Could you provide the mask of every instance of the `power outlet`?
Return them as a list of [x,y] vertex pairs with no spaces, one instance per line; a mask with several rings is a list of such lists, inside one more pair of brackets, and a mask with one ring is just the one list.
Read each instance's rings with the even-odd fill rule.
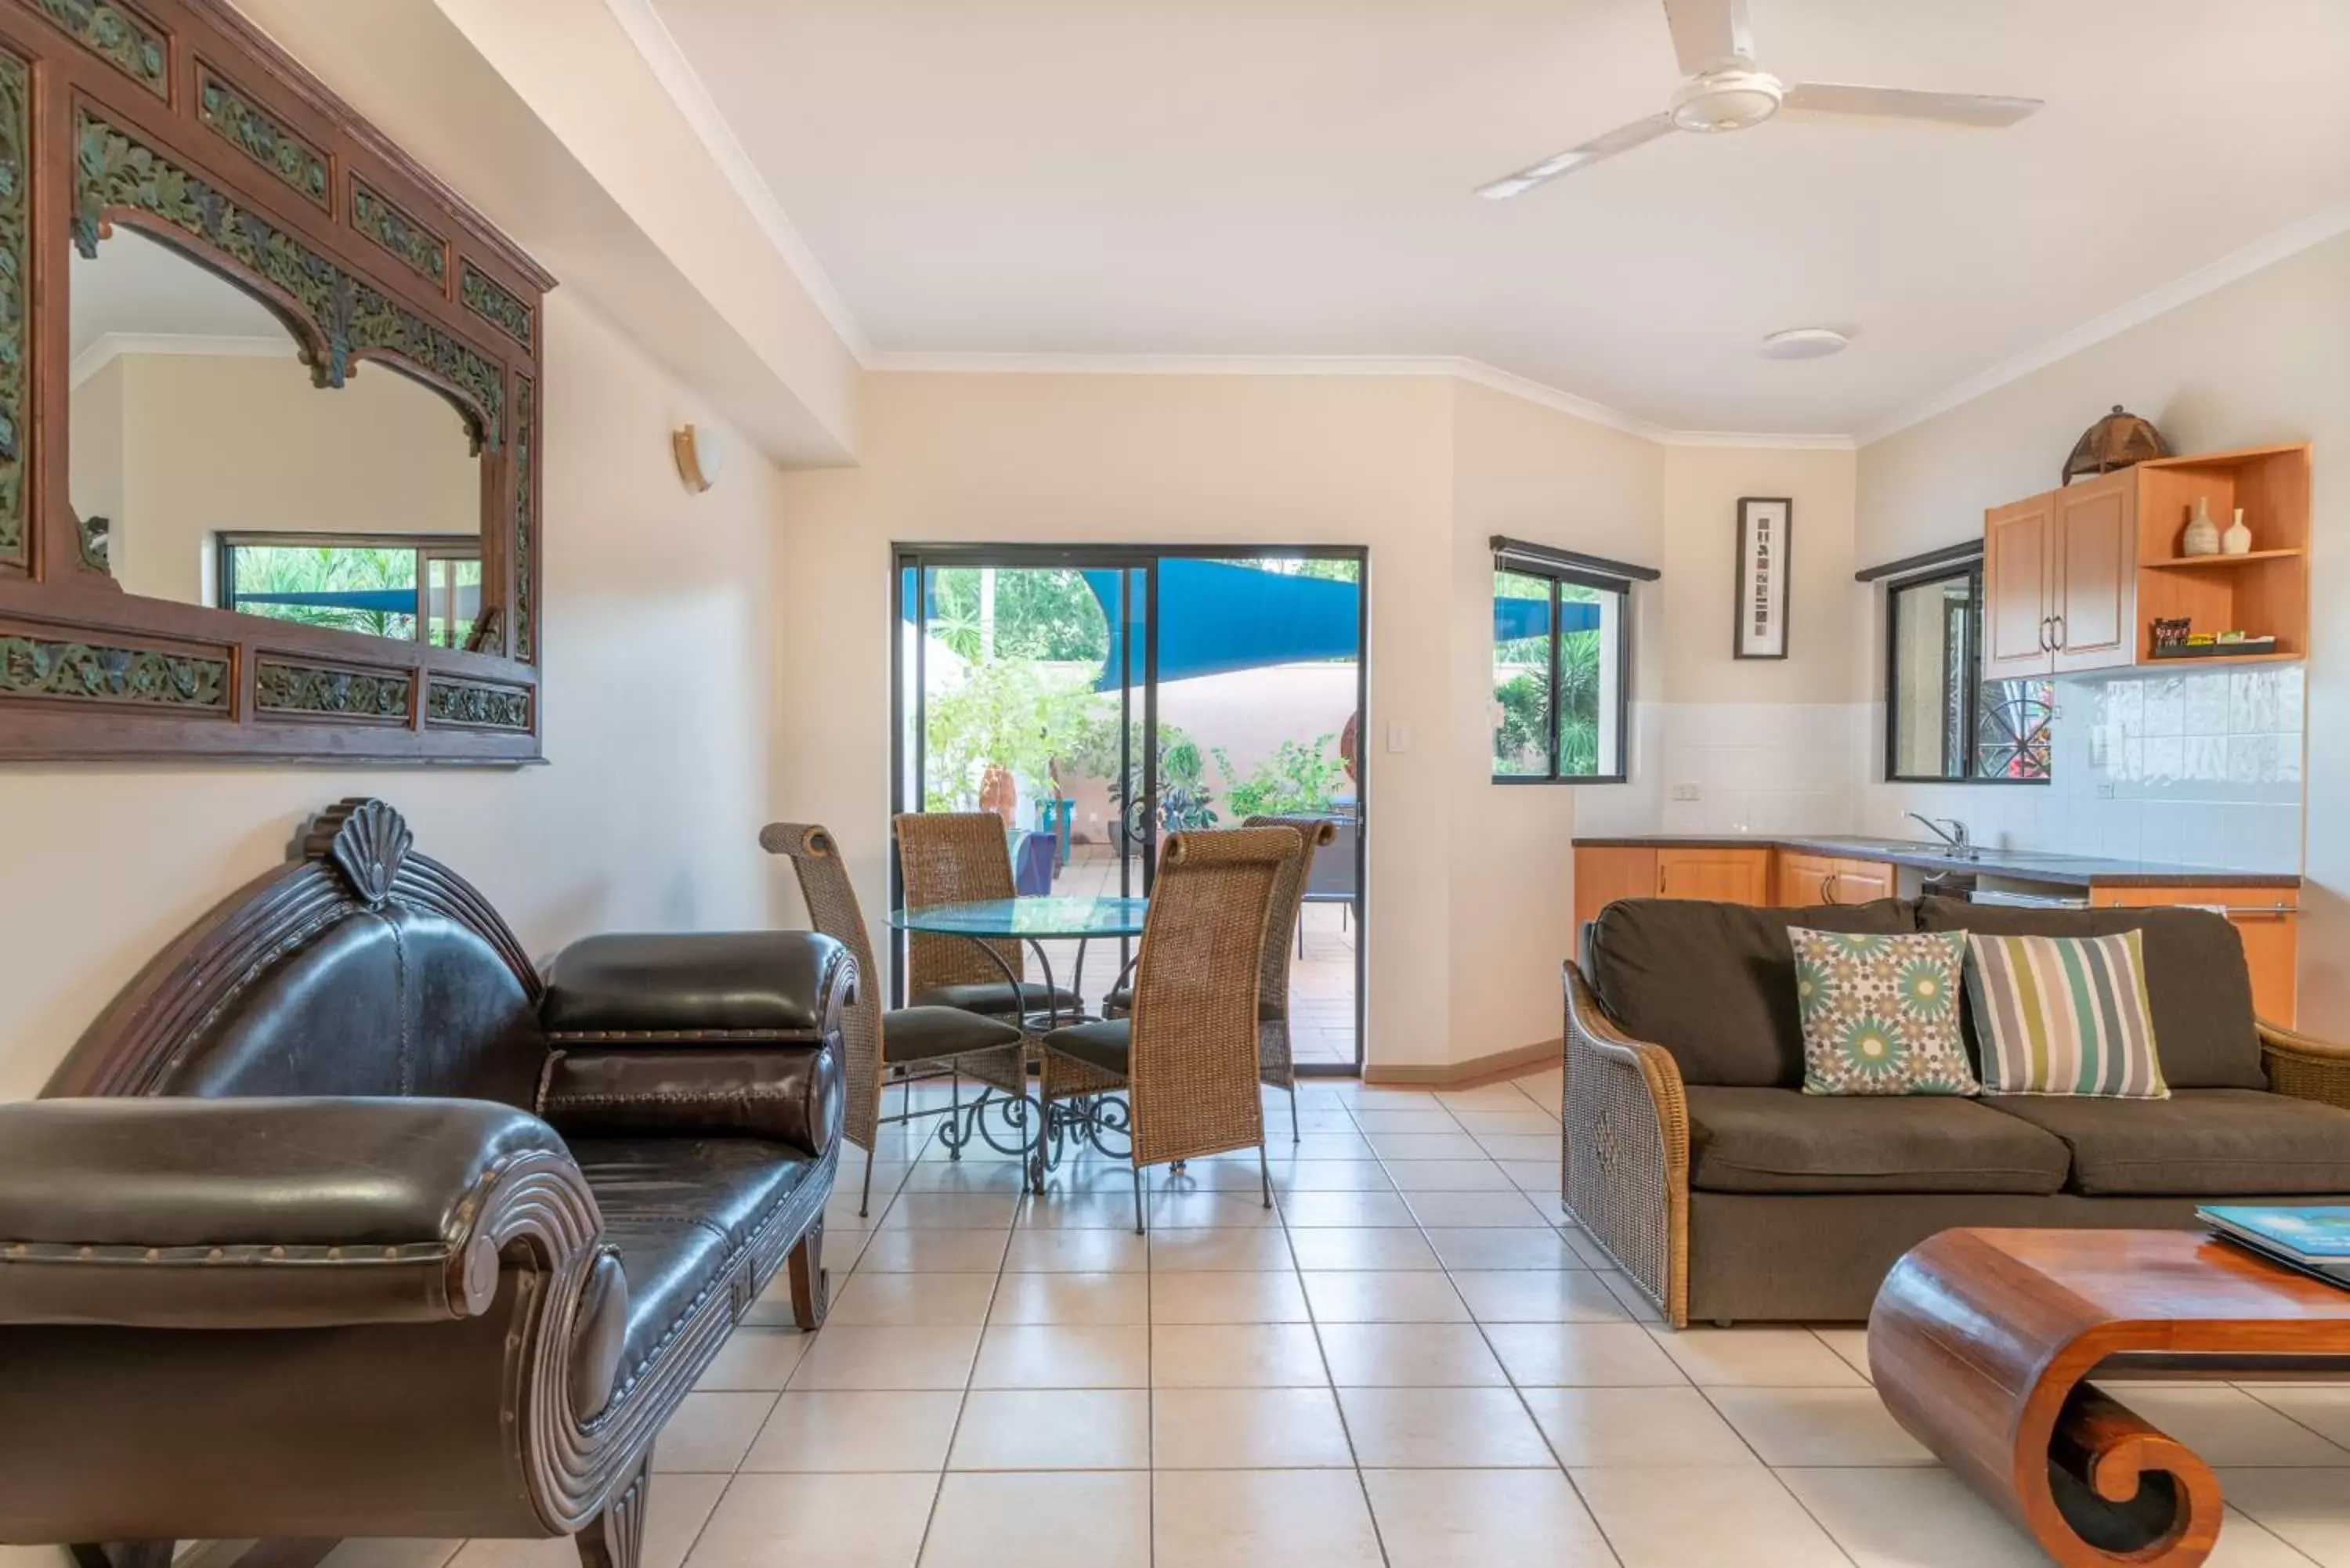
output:
[[1670,799],[1676,802],[1697,802],[1702,800],[1702,786],[1695,783],[1681,783],[1671,785]]
[[2100,781],[2095,786],[2095,798],[2109,800],[2116,798],[2116,792],[2115,784],[2109,781]]

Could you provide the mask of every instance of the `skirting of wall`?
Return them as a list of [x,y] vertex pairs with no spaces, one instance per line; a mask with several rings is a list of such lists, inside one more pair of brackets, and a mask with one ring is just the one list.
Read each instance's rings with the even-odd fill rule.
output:
[[1366,1064],[1361,1076],[1366,1084],[1429,1088],[1458,1089],[1480,1086],[1559,1064],[1563,1059],[1564,1039],[1554,1039],[1449,1064]]

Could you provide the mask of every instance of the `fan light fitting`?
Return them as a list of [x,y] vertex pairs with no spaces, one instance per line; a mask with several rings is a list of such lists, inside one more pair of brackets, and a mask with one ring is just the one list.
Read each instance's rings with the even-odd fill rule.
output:
[[1686,83],[1675,95],[1670,110],[1671,122],[1679,130],[1702,133],[1731,132],[1763,124],[1779,111],[1785,91],[1783,82],[1767,72],[1749,68],[1731,67],[1707,72]]
[[1841,352],[1850,342],[1846,334],[1827,327],[1802,327],[1771,333],[1762,339],[1761,352],[1763,358],[1780,360],[1798,360],[1825,358]]

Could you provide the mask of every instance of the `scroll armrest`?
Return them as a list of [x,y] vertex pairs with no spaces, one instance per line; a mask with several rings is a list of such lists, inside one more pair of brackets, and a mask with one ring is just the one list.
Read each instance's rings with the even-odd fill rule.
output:
[[559,1045],[620,1044],[640,1047],[818,1044],[837,1033],[841,1010],[854,998],[858,967],[844,944],[808,930],[655,934],[609,934],[585,939],[560,951],[549,969],[540,1023]]
[[502,1251],[509,1241],[535,1237],[552,1264],[593,1243],[602,1226],[593,1197],[557,1135],[542,1120],[510,1106],[461,1099],[323,1097],[218,1099],[149,1098],[54,1099],[0,1105],[0,1323],[192,1328],[298,1327],[456,1320],[484,1313],[497,1292]]
[[836,1036],[816,1046],[764,1044],[699,1047],[586,1046],[556,1049],[550,1058],[540,1104],[541,1114],[566,1136],[577,1137],[732,1137],[760,1138],[792,1146],[812,1158],[821,1158],[840,1137],[844,1111],[840,1046]]
[[1570,1214],[1678,1327],[1687,1323],[1690,1122],[1678,1064],[1665,1048],[1625,1035],[1601,1010],[1577,967],[1562,966],[1566,1004],[1563,1179],[1565,1206]]
[[2350,1044],[2326,1041],[2262,1022],[2257,1024],[2264,1065],[2273,1093],[2350,1108]]

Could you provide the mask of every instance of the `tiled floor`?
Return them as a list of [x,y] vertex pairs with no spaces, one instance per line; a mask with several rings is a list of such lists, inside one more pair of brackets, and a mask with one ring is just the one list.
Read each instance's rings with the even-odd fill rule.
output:
[[[778,1292],[762,1303],[668,1428],[657,1453],[645,1568],[939,1568],[1024,1563],[1107,1568],[2000,1568],[2045,1560],[1896,1428],[1868,1386],[1857,1329],[1783,1327],[1665,1333],[1575,1231],[1556,1225],[1555,1073],[1490,1088],[1435,1095],[1323,1082],[1304,1091],[1304,1140],[1274,1142],[1276,1211],[1261,1208],[1253,1153],[1150,1174],[1151,1235],[1135,1237],[1125,1166],[1077,1160],[1031,1200],[1009,1159],[948,1160],[922,1131],[884,1146],[869,1220],[856,1216],[856,1156],[829,1211],[833,1315],[816,1335],[794,1333]],[[2349,1387],[2137,1386],[2122,1397],[2217,1464],[2233,1505],[2212,1563],[2225,1568],[2350,1563]],[[556,1542],[353,1542],[335,1568],[570,1568],[570,1545]]]

